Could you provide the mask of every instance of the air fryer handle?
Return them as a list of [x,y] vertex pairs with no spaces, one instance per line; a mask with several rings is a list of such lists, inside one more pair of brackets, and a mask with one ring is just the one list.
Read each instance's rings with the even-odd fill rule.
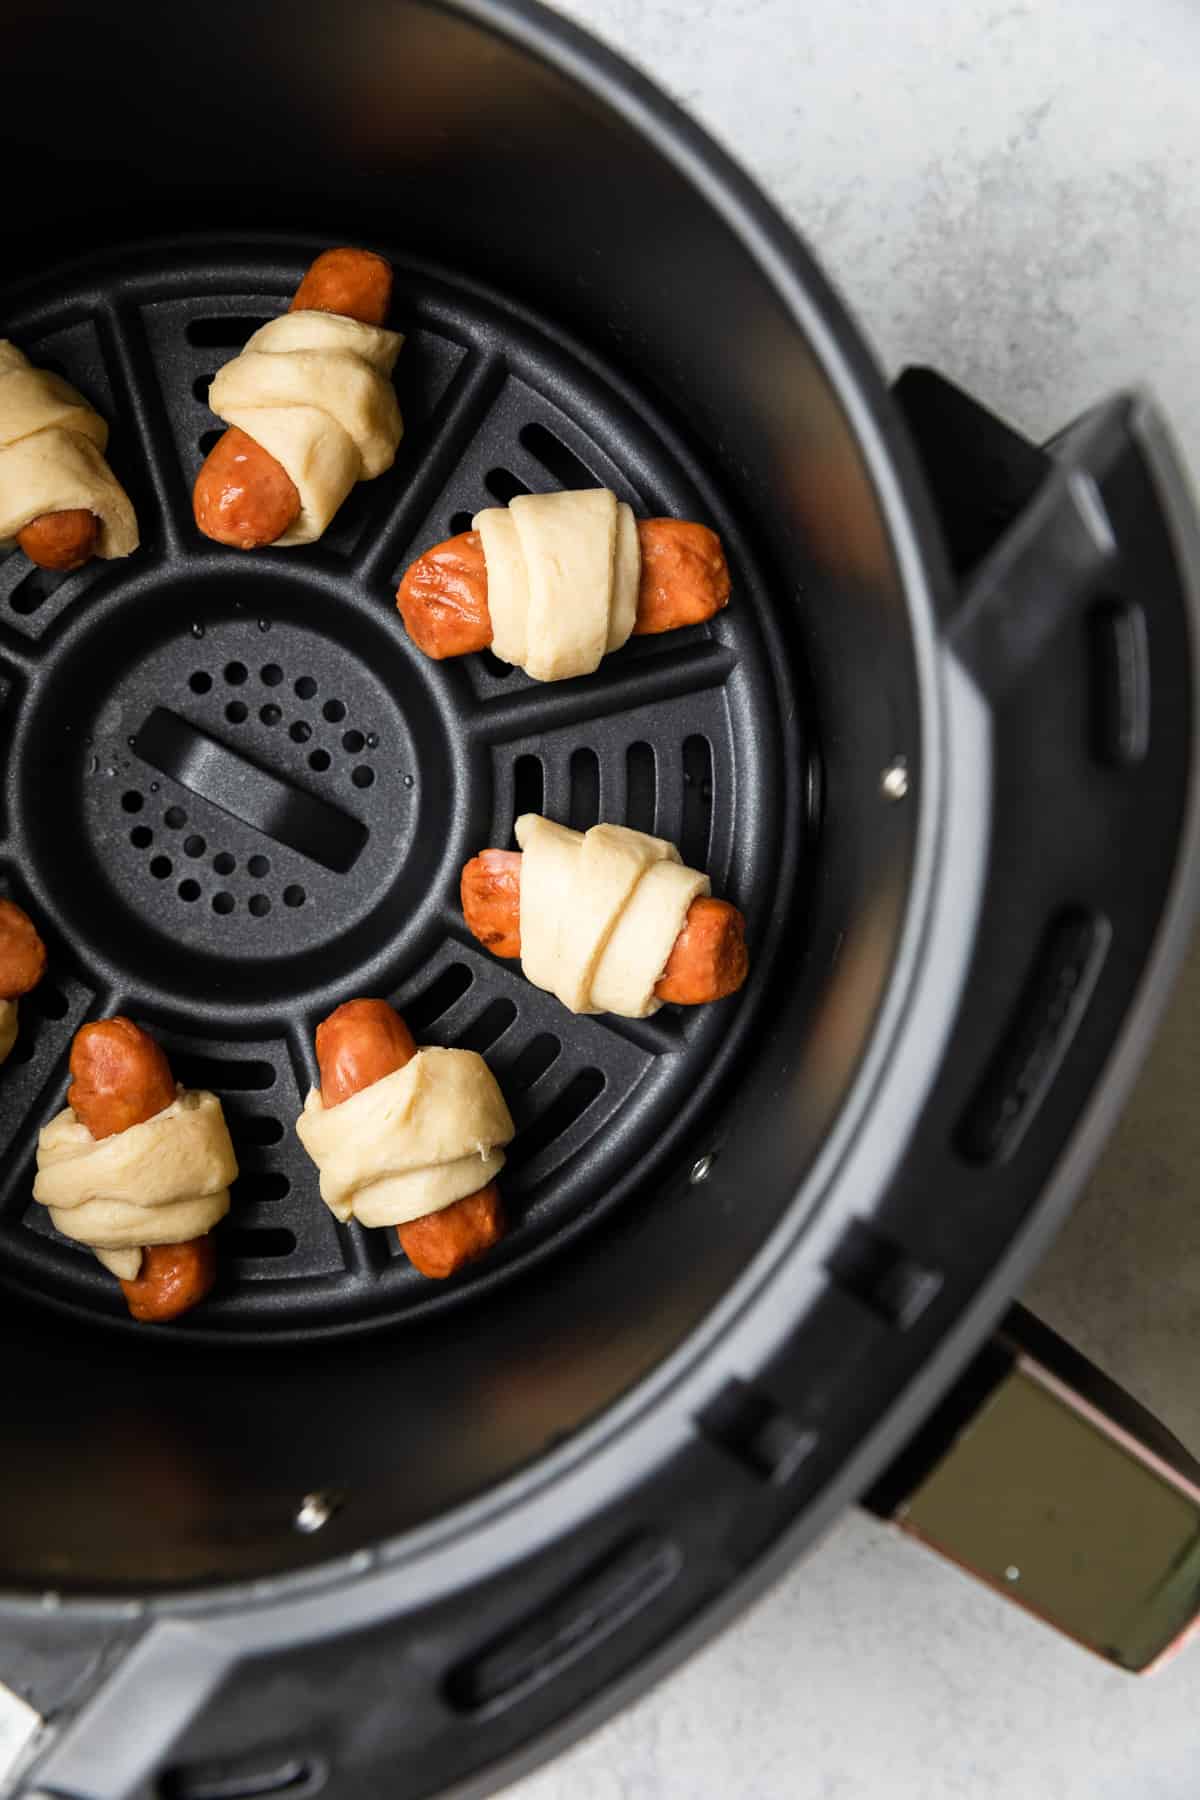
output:
[[[1122,1032],[1132,982],[1159,925],[1149,897],[1167,889],[1185,831],[1194,737],[1195,604],[1185,571],[1197,567],[1195,507],[1158,411],[1143,395],[1117,395],[1043,447],[1034,446],[930,370],[908,370],[896,389],[923,461],[961,594],[946,624],[946,643],[988,704],[993,755],[988,886],[977,954],[951,1065],[970,1068],[952,1134],[960,1169],[984,1218],[989,1184],[1022,1182],[1059,1152]],[[1200,1620],[1200,1463],[1128,1395],[1023,1309],[1017,1308],[867,1502],[874,1510],[1118,1666],[1142,1673],[1184,1642]]]
[[1162,1424],[1090,1362],[1021,1307],[1013,1307],[1000,1330],[866,1502],[870,1509],[1108,1661],[1129,1672],[1150,1673],[1200,1630],[1200,1464]]

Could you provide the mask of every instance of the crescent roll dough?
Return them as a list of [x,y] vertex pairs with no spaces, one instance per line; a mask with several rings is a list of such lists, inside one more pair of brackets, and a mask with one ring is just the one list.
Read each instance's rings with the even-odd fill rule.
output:
[[605,653],[623,646],[635,624],[641,561],[637,527],[631,509],[606,488],[514,497],[507,508],[485,508],[472,522],[481,539],[487,571],[493,654],[544,682],[593,673]]
[[75,510],[89,510],[99,521],[98,555],[107,559],[123,557],[135,550],[139,541],[136,517],[128,498],[103,457],[108,437],[108,425],[69,383],[48,371],[36,369],[10,341],[0,339],[0,550],[11,548],[21,530],[42,514]]
[[662,1006],[653,993],[693,900],[711,891],[707,876],[683,865],[678,850],[667,841],[620,826],[600,824],[583,834],[528,813],[516,820],[516,838],[522,850],[520,914],[521,956],[525,976],[576,1013],[610,1012],[630,1017],[647,1017]]
[[0,1065],[6,1060],[11,1051],[16,1040],[18,1028],[18,1013],[16,999],[0,999]]
[[136,1279],[144,1246],[182,1242],[206,1234],[230,1209],[229,1187],[239,1171],[219,1099],[212,1092],[180,1090],[174,1102],[154,1117],[101,1140],[95,1139],[69,1106],[53,1118],[39,1133],[34,1199],[47,1206],[57,1231],[90,1247],[112,1272],[124,1279]]
[[404,339],[400,334],[335,314],[303,310],[280,315],[255,332],[237,357],[218,372],[209,390],[209,406],[227,424],[240,427],[278,461],[294,484],[302,500],[299,519],[274,542],[280,548],[318,540],[357,480],[374,478],[391,466],[404,428],[390,376]]
[[300,1140],[320,1171],[320,1193],[329,1208],[343,1224],[353,1218],[365,1226],[396,1226],[440,1210],[487,1185],[505,1164],[502,1147],[512,1140],[516,1130],[494,1076],[480,1054],[462,1049],[424,1048],[403,1067],[327,1110],[317,1089],[310,1091],[296,1129]]

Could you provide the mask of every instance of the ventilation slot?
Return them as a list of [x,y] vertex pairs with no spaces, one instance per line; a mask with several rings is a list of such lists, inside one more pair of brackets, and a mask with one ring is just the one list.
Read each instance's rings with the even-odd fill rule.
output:
[[911,1327],[921,1316],[942,1286],[942,1274],[919,1263],[887,1236],[862,1220],[852,1220],[828,1259],[825,1268],[839,1287],[859,1300],[887,1324],[902,1331]]
[[177,1078],[187,1088],[210,1089],[217,1092],[265,1091],[273,1087],[276,1081],[276,1071],[269,1062],[258,1060],[225,1060],[186,1053],[171,1052],[171,1062]]
[[568,490],[596,488],[604,485],[565,444],[546,428],[538,423],[531,423],[520,429],[519,442]]
[[[262,1203],[271,1204],[285,1198],[290,1190],[290,1182],[286,1176],[272,1172],[243,1173],[239,1175],[237,1186],[237,1196],[239,1207]],[[235,1128],[233,1133],[239,1144],[244,1141],[242,1133]]]
[[600,817],[600,771],[598,757],[592,749],[584,747],[573,751],[570,761],[570,823],[576,830],[585,831],[598,822]]
[[290,1758],[268,1768],[233,1772],[201,1767],[191,1770],[172,1770],[163,1776],[159,1785],[161,1800],[268,1800],[274,1796],[287,1796],[297,1800],[302,1796],[316,1793],[325,1783],[325,1770],[321,1765]]
[[458,511],[452,515],[449,527],[449,536],[457,536],[472,530],[472,521],[475,515],[469,511]]
[[544,1603],[538,1612],[448,1675],[445,1692],[449,1703],[462,1714],[481,1715],[497,1712],[538,1688],[602,1644],[615,1631],[639,1614],[673,1582],[683,1564],[679,1547],[663,1537],[646,1535],[629,1542],[584,1573],[570,1588]]
[[265,317],[248,317],[229,314],[195,319],[188,322],[185,328],[185,336],[189,344],[201,348],[241,349],[253,333],[269,322]]
[[505,679],[511,676],[515,671],[515,666],[500,659],[489,649],[480,653],[482,664],[487,673],[495,679]]
[[62,573],[36,567],[17,584],[10,596],[9,603],[13,613],[26,618],[36,612],[63,583],[67,577]]
[[404,1016],[414,1034],[418,1035],[449,1010],[472,986],[474,977],[469,967],[461,963],[455,963],[446,968],[425,991],[403,1007]]
[[542,814],[544,807],[544,770],[540,758],[533,755],[522,755],[516,759],[513,772],[513,803],[514,819],[528,812]]
[[225,427],[219,427],[208,430],[201,435],[198,441],[201,454],[206,459],[224,434]]
[[279,1143],[284,1137],[284,1127],[281,1121],[271,1115],[252,1115],[238,1120],[237,1133],[239,1144],[249,1147],[265,1147]]
[[483,1054],[511,1026],[517,1015],[517,1007],[507,998],[496,998],[458,1039],[459,1047]]
[[194,380],[192,390],[197,401],[207,404],[208,392],[214,378],[214,374],[210,372],[198,377]]
[[232,1257],[247,1260],[268,1260],[285,1258],[296,1249],[296,1238],[292,1230],[282,1227],[260,1229],[233,1229],[222,1234],[222,1245]]
[[59,1021],[66,1017],[70,1009],[70,1002],[64,994],[50,983],[44,981],[21,1000],[21,1009],[31,1008],[47,1020]]
[[626,795],[625,822],[630,828],[653,834],[656,820],[656,773],[655,754],[651,744],[636,741],[628,747],[626,754]]
[[708,739],[694,734],[685,740],[682,756],[684,781],[682,822],[679,848],[685,865],[702,871],[707,869],[712,816],[713,780],[712,752]]
[[1031,972],[998,1049],[955,1134],[956,1149],[969,1161],[982,1164],[1002,1161],[1013,1155],[1049,1092],[1086,1013],[1104,965],[1112,935],[1110,923],[1101,916],[1071,910],[1053,922],[1046,931]]
[[511,1161],[520,1164],[528,1163],[553,1142],[567,1132],[596,1100],[605,1087],[605,1076],[599,1069],[585,1068],[577,1073],[544,1113],[519,1134],[514,1146]]
[[535,1085],[554,1063],[561,1053],[561,1042],[550,1033],[540,1033],[522,1050],[510,1074],[505,1078],[504,1087],[512,1095],[524,1092]]
[[489,494],[501,505],[506,505],[516,496],[529,494],[530,488],[510,471],[503,468],[494,468],[488,471],[484,479],[484,484]]

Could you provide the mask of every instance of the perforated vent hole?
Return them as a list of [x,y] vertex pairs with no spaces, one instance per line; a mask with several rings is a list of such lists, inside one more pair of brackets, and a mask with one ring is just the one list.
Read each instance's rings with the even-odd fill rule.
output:
[[268,687],[275,687],[281,684],[284,678],[283,670],[279,665],[272,663],[263,666],[260,672],[260,678],[263,684]]
[[181,829],[187,822],[187,815],[183,808],[176,806],[172,806],[165,811],[164,818],[164,825],[173,830]]
[[[274,1203],[285,1198],[290,1191],[291,1184],[289,1178],[282,1173],[270,1171],[257,1171],[240,1174],[238,1185],[238,1203],[244,1206],[261,1203]],[[245,1132],[239,1127],[235,1133],[241,1143],[248,1142]]]
[[536,422],[532,422],[521,428],[518,441],[568,490],[594,488],[604,485],[566,445],[544,426]]
[[342,739],[342,746],[349,754],[358,754],[364,749],[366,740],[364,736],[360,731],[352,729],[344,733]]
[[474,514],[468,511],[460,511],[453,514],[449,523],[449,536],[458,536],[471,530]]
[[352,772],[351,780],[354,786],[360,790],[364,790],[372,786],[375,780],[374,770],[364,764],[359,764]]
[[202,433],[197,441],[202,456],[206,458],[211,452],[224,434],[224,428],[215,428]]
[[225,890],[216,892],[212,899],[212,909],[219,915],[229,915],[235,910],[236,902],[234,896]]
[[247,869],[250,875],[257,879],[262,879],[270,873],[271,863],[265,855],[257,854],[248,858]]
[[561,1041],[550,1033],[540,1033],[522,1051],[505,1083],[506,1090],[514,1095],[526,1091],[537,1083],[561,1055]]
[[488,471],[484,478],[484,484],[489,494],[501,505],[507,505],[515,496],[528,494],[531,490],[520,478],[506,468],[498,467]]
[[313,698],[317,692],[317,682],[310,676],[302,676],[295,681],[294,690],[299,699],[306,700]]
[[606,1083],[603,1072],[592,1066],[579,1071],[539,1117],[519,1133],[512,1150],[512,1160],[519,1164],[527,1163],[570,1129],[602,1093]]
[[270,1114],[250,1114],[238,1119],[236,1135],[240,1144],[250,1147],[268,1147],[279,1143],[285,1135],[283,1122]]
[[302,744],[308,741],[312,735],[312,726],[305,721],[297,720],[289,728],[289,736],[295,743]]
[[281,722],[282,716],[282,710],[276,703],[266,703],[259,709],[259,717],[264,726],[273,727]]
[[219,852],[213,859],[213,868],[216,873],[222,875],[228,875],[234,872],[236,868],[236,859],[228,852]]
[[9,602],[11,609],[20,616],[27,617],[35,613],[62,584],[67,577],[66,573],[35,567],[19,582],[10,595]]
[[628,746],[626,753],[626,797],[625,822],[630,828],[653,834],[656,821],[656,798],[657,776],[654,750],[649,743],[638,741]]
[[330,699],[322,706],[322,714],[325,720],[330,723],[339,723],[346,717],[346,708],[343,702],[337,699]]
[[679,846],[685,865],[702,870],[707,868],[712,817],[713,781],[711,748],[706,738],[694,734],[685,740],[682,755],[684,780],[683,815]]
[[330,768],[332,759],[329,752],[319,747],[308,755],[308,765],[314,772],[323,773]]
[[600,815],[600,765],[596,753],[588,747],[580,747],[572,753],[570,761],[570,823],[576,830],[586,831],[599,822]]
[[198,695],[202,695],[210,690],[212,686],[212,677],[207,671],[197,670],[190,676],[188,685],[192,692]]
[[271,912],[271,901],[267,895],[260,893],[256,893],[249,898],[248,909],[251,915],[256,918],[266,917]]
[[245,665],[239,661],[232,661],[224,667],[224,679],[229,685],[240,686],[244,684],[248,677],[248,671]]
[[211,1089],[217,1092],[265,1091],[275,1086],[277,1077],[273,1065],[261,1059],[225,1059],[218,1057],[207,1057],[193,1052],[173,1052],[171,1059],[178,1080],[187,1088]]
[[135,814],[141,811],[144,806],[144,796],[136,790],[129,790],[122,795],[121,802],[122,808],[126,813]]
[[153,841],[153,831],[144,825],[134,828],[130,833],[130,842],[135,848],[142,849],[149,847]]
[[509,999],[501,997],[493,1001],[466,1030],[458,1040],[461,1048],[472,1050],[482,1054],[495,1043],[512,1024],[517,1017],[517,1008]]
[[173,868],[171,860],[165,856],[157,856],[151,860],[149,867],[151,875],[156,879],[161,880],[165,879],[171,875]]
[[199,348],[241,349],[252,334],[268,322],[266,318],[226,314],[189,320],[185,327],[185,336],[188,343]]
[[202,836],[194,834],[184,840],[183,847],[184,854],[191,859],[198,859],[205,854],[207,847],[207,842]]
[[70,1003],[67,997],[51,983],[43,980],[22,1002],[22,1006],[29,1006],[47,1020],[58,1021],[66,1017],[70,1009]]
[[419,1037],[421,1032],[439,1018],[462,997],[473,984],[474,975],[466,964],[454,963],[446,968],[424,992],[404,1007],[404,1015],[412,1031]]
[[180,899],[187,903],[192,903],[200,897],[201,889],[197,881],[188,877],[180,883],[177,891]]
[[285,888],[282,896],[285,906],[292,908],[297,908],[303,905],[306,899],[306,892],[304,888],[296,884],[292,884]]
[[540,757],[530,754],[517,757],[513,772],[514,819],[528,812],[541,814],[544,809],[545,790],[543,766]]
[[228,704],[225,709],[225,717],[230,723],[237,724],[244,723],[248,716],[248,709],[244,702],[234,701]]
[[296,1237],[293,1231],[284,1227],[236,1228],[223,1233],[223,1241],[227,1250],[233,1257],[243,1259],[279,1259],[290,1255],[296,1248]]

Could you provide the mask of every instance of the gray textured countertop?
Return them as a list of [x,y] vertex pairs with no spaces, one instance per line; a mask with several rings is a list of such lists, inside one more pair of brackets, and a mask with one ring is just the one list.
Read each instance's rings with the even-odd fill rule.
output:
[[[738,0],[710,9],[679,0],[569,0],[563,8],[637,60],[731,147],[797,224],[839,284],[889,372],[914,359],[933,363],[1035,435],[1045,435],[1114,385],[1146,379],[1164,400],[1195,471],[1200,464],[1200,13],[1188,0],[1049,0],[1035,7],[990,0]],[[1050,1800],[1189,1800],[1200,1791],[1199,1647],[1147,1683],[1114,1673],[949,1568],[853,1515],[737,1625],[633,1709],[513,1791],[519,1800]],[[1099,1173],[1028,1295],[1040,1312],[1153,1406],[1193,1447],[1200,1446],[1200,1206],[1200,1123],[1193,1097],[1200,1066],[1200,956],[1195,956],[1148,1071]]]

